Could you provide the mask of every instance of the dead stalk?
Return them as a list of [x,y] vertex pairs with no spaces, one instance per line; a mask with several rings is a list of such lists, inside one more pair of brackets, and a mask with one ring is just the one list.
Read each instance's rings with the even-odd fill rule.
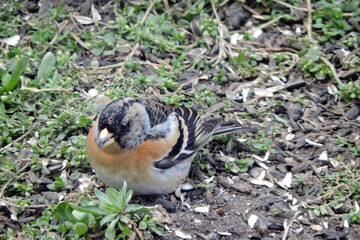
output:
[[291,219],[288,224],[284,232],[284,234],[282,238],[282,240],[286,240],[287,238],[288,233],[292,224],[297,217],[301,214],[301,212],[299,209]]
[[219,39],[220,37],[219,48],[219,53],[217,57],[217,59],[213,65],[213,66],[217,64],[224,56],[225,58],[224,45],[223,31],[222,31],[220,19],[217,13],[216,8],[213,2],[213,0],[209,1],[211,2],[212,8],[218,23]]
[[302,11],[307,12],[310,10],[306,8],[302,8],[294,6],[279,0],[272,0],[275,2],[286,7]]
[[308,37],[311,42],[313,40],[312,35],[312,13],[311,4],[311,0],[306,0],[308,12],[308,22],[306,26],[307,26]]
[[272,20],[264,24],[259,27],[260,29],[264,29],[283,18],[283,16],[279,15],[281,16],[279,16]]
[[4,151],[6,149],[12,146],[14,143],[19,141],[25,138],[30,132],[30,131],[34,129],[34,127],[31,128],[21,136],[13,141],[9,143],[9,144],[4,147],[0,149],[0,153]]
[[320,61],[321,60],[329,67],[332,74],[334,78],[339,86],[343,84],[342,83],[338,76],[335,68],[326,58],[322,57],[320,57]]

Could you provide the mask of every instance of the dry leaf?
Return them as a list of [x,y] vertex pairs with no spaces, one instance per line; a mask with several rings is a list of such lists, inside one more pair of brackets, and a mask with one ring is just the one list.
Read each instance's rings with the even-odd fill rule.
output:
[[15,35],[9,38],[5,39],[5,43],[8,45],[12,46],[16,46],[18,43],[20,39],[20,35]]
[[208,213],[209,211],[210,206],[208,205],[206,206],[197,207],[194,209],[196,212],[203,213]]
[[175,232],[176,236],[182,239],[192,239],[191,235],[185,233],[179,230],[176,230]]
[[93,24],[94,23],[93,19],[89,18],[90,17],[80,16],[76,16],[74,17],[78,23],[85,25]]
[[91,9],[92,17],[95,22],[100,22],[98,21],[102,20],[101,16],[95,7],[94,4],[91,4]]

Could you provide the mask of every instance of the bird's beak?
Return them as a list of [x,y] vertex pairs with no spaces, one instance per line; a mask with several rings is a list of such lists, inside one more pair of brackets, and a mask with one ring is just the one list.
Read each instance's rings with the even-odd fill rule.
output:
[[96,143],[98,147],[98,151],[99,151],[112,144],[116,141],[115,140],[112,136],[114,135],[108,131],[106,127],[105,129],[104,129],[100,132],[98,140]]

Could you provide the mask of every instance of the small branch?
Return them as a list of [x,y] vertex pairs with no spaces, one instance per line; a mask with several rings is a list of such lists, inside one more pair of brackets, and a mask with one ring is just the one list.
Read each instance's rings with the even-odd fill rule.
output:
[[306,0],[308,12],[308,20],[307,27],[308,37],[310,41],[313,41],[312,34],[312,13],[311,4],[311,0]]
[[297,217],[301,214],[301,212],[299,209],[291,219],[288,224],[285,230],[283,235],[282,240],[286,240],[287,238],[288,233],[292,224]]
[[57,31],[53,39],[51,40],[50,45],[53,45],[57,38],[60,32],[62,32],[64,28],[68,23],[68,20],[65,20],[61,25],[59,29]]
[[218,23],[219,38],[219,53],[216,62],[212,65],[216,65],[224,56],[224,43],[223,32],[221,28],[221,24],[219,16],[218,16],[216,8],[213,2],[213,0],[210,0],[210,2],[212,6],[212,8]]
[[350,17],[354,16],[354,13],[343,13],[343,17]]
[[235,92],[239,92],[243,90],[245,88],[251,88],[257,86],[257,85],[265,80],[265,77],[263,75],[259,75],[255,80],[248,82],[243,83],[238,86],[234,91]]
[[[151,62],[137,61],[138,64],[143,65],[149,65],[154,67],[163,68],[163,64],[166,69],[172,70],[173,68],[172,66],[165,62],[159,59],[157,60],[161,63],[161,64],[152,63]],[[109,65],[96,68],[98,69],[109,69],[118,67],[122,67],[123,66],[125,62],[121,62],[119,63],[115,63],[117,64]]]
[[30,209],[33,208],[35,209],[40,208],[49,208],[50,206],[45,204],[39,205],[32,205],[24,206],[15,204],[8,201],[3,198],[1,198],[0,201],[1,201],[6,205],[7,205],[18,208]]
[[40,89],[25,87],[23,87],[22,85],[21,90],[26,90],[37,93],[44,92],[54,92],[59,91],[67,93],[70,93],[72,89],[72,88],[67,89],[61,88],[50,88]]
[[141,21],[141,24],[144,24],[145,21],[154,5],[157,1],[158,0],[155,0],[151,2],[143,17]]
[[259,27],[260,29],[264,29],[276,22],[283,18],[283,16],[279,15],[279,16],[272,20],[264,24]]
[[84,48],[90,51],[90,50],[87,44],[84,42],[82,40],[69,30],[69,32],[71,35],[75,40],[76,41]]
[[119,67],[123,67],[123,66],[125,62],[121,62],[119,63],[115,63],[117,64],[109,65],[96,68],[98,69],[109,69]]
[[307,12],[310,10],[307,8],[302,8],[294,6],[279,0],[272,0],[275,2],[286,7],[302,11]]
[[[261,16],[261,14],[255,10],[246,5],[246,3],[241,4],[241,6],[246,10],[252,14],[256,16]],[[222,7],[224,4],[221,4]]]
[[[3,195],[6,188],[12,181],[14,177],[15,173],[14,173],[10,171],[10,176],[11,174],[10,178],[2,188],[0,192],[0,199],[3,199]],[[16,172],[16,173],[20,173],[21,172],[31,165],[32,162],[29,162],[25,164],[21,169]]]
[[169,10],[170,7],[169,6],[168,0],[163,0],[164,6],[164,7],[166,11]]
[[354,50],[344,58],[343,62],[346,64],[348,64],[353,56],[357,54],[359,51],[360,53],[360,49],[359,48]]
[[[258,52],[264,51],[265,52],[284,52],[288,51],[296,54],[299,52],[297,50],[289,48],[253,48],[255,49],[251,49],[251,51]],[[250,49],[246,48],[237,47],[233,45],[229,46],[234,49],[241,50],[248,50]]]
[[21,136],[13,141],[9,143],[9,144],[4,147],[0,149],[0,153],[4,151],[6,149],[12,146],[14,143],[19,141],[23,139],[28,135],[29,135],[30,131],[34,129],[35,126],[34,126],[31,128]]
[[343,84],[342,83],[338,76],[337,75],[336,69],[335,68],[326,58],[322,57],[319,58],[329,67],[331,72],[332,72],[332,74],[336,81],[339,86]]
[[317,197],[317,198],[311,200],[307,200],[302,202],[301,203],[300,205],[302,206],[315,202],[319,201],[332,195],[335,191],[336,190],[342,187],[343,187],[347,188],[346,184],[341,184],[336,186],[327,193],[325,195]]

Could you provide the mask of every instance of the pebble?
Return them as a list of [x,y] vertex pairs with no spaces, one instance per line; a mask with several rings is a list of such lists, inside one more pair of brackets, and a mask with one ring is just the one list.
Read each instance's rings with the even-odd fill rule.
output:
[[349,109],[346,113],[346,118],[348,118],[350,120],[354,120],[355,118],[359,116],[360,110],[359,106],[355,105],[355,106]]
[[232,186],[233,188],[242,193],[250,193],[252,189],[252,187],[247,183],[243,181],[239,182],[235,182]]

